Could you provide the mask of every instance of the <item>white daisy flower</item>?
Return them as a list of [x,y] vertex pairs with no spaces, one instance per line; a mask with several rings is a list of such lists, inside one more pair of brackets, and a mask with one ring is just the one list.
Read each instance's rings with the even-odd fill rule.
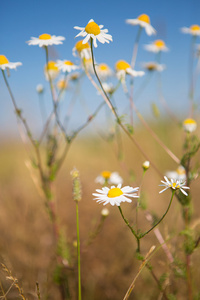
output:
[[168,47],[166,46],[164,41],[162,40],[156,40],[152,43],[144,46],[144,47],[146,50],[151,52],[156,53],[163,51],[165,52],[169,51]]
[[133,201],[130,199],[126,197],[132,197],[136,198],[140,197],[135,193],[139,191],[139,187],[133,188],[129,186],[124,186],[126,187],[121,188],[121,184],[120,184],[116,186],[118,187],[112,186],[111,186],[110,190],[108,187],[104,187],[101,189],[99,189],[95,190],[99,193],[93,193],[93,196],[95,196],[94,200],[97,200],[97,202],[102,203],[105,205],[109,203],[113,206],[115,205],[120,206],[121,202],[126,202],[130,203]]
[[31,37],[31,40],[27,41],[28,45],[38,45],[39,47],[55,45],[58,45],[64,43],[61,41],[65,40],[65,38],[61,36],[58,36],[47,34],[46,33],[41,35],[37,38],[35,37]]
[[121,177],[118,173],[119,172],[112,172],[105,170],[106,171],[102,171],[100,175],[98,176],[97,177],[95,180],[96,183],[100,183],[101,185],[108,184],[114,184],[116,185],[121,184],[123,183],[123,179]]
[[101,43],[110,43],[108,42],[112,41],[112,36],[109,34],[107,34],[108,30],[109,29],[101,29],[105,26],[96,24],[92,18],[88,23],[85,28],[76,26],[74,28],[81,31],[80,33],[76,35],[76,37],[80,36],[84,37],[83,44],[87,43],[90,39],[91,37],[94,43],[94,47],[97,47],[97,40]]
[[59,68],[57,66],[55,61],[49,61],[47,65],[45,65],[44,70],[44,72],[46,80],[49,80],[49,75],[52,81],[53,80],[59,75]]
[[183,127],[186,132],[190,132],[191,133],[196,130],[197,126],[197,125],[196,121],[190,118],[186,119],[185,119],[183,123]]
[[113,72],[112,71],[108,65],[104,63],[103,63],[96,65],[96,70],[98,74],[98,76],[102,79],[100,80],[105,81],[108,77],[112,76]]
[[174,171],[167,171],[165,174],[165,176],[169,178],[169,179],[178,180],[182,182],[182,181],[186,181],[186,172],[185,168],[181,165]]
[[134,25],[139,25],[144,28],[147,34],[147,35],[151,36],[152,34],[156,34],[156,30],[152,27],[150,23],[150,19],[148,15],[144,14],[143,14],[139,16],[135,19],[127,19],[126,22],[127,24]]
[[189,28],[187,27],[185,27],[181,28],[181,30],[183,33],[190,34],[194,36],[200,36],[200,26],[195,24],[195,25],[190,26]]
[[161,72],[165,69],[165,65],[156,63],[157,62],[146,62],[148,63],[144,63],[142,64],[144,69],[145,69],[150,72],[155,71]]
[[81,40],[77,42],[72,50],[72,52],[73,56],[77,56],[77,53],[81,58],[82,59],[84,58],[89,59],[91,57],[91,53],[90,46],[88,43],[83,43],[83,40]]
[[0,69],[4,70],[8,68],[9,69],[17,69],[15,68],[22,65],[22,63],[20,62],[9,62],[9,60],[5,57],[7,56],[1,55],[0,56]]
[[161,193],[168,189],[169,188],[174,189],[172,190],[176,190],[179,189],[184,195],[188,196],[188,194],[183,190],[186,189],[190,189],[189,187],[185,186],[185,183],[187,182],[182,182],[179,180],[175,180],[171,179],[169,182],[169,180],[165,175],[164,178],[166,181],[166,182],[161,180],[161,181],[163,184],[159,185],[166,187],[158,193]]
[[70,72],[75,70],[79,68],[79,67],[72,62],[68,60],[58,60],[56,65],[58,68],[60,70],[64,72],[66,72],[70,73]]
[[128,74],[134,77],[140,77],[144,75],[146,73],[143,71],[137,71],[133,70],[129,64],[125,61],[123,60],[119,60],[115,65],[116,70],[117,74],[117,76],[120,80],[124,81],[125,79],[126,74]]

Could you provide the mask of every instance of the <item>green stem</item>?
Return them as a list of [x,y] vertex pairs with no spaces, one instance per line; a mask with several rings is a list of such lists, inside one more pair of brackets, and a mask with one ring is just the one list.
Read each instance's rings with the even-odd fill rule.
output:
[[80,242],[79,225],[79,216],[78,205],[78,201],[76,201],[76,215],[77,231],[77,249],[78,265],[78,300],[81,300],[81,271],[80,254]]
[[137,233],[135,231],[129,223],[128,221],[124,216],[122,210],[120,206],[118,206],[118,208],[122,217],[124,221],[131,231],[132,233],[135,237],[137,241],[137,252],[140,253],[140,237],[138,237]]
[[172,190],[172,195],[168,206],[167,209],[159,221],[152,226],[149,230],[144,233],[140,235],[140,239],[142,238],[150,232],[164,219],[168,212],[172,203],[173,197],[175,193],[175,190]]

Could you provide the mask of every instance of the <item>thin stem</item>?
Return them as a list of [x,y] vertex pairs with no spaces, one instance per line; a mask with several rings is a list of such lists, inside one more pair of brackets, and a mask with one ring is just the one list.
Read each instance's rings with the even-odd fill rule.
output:
[[136,38],[134,46],[132,58],[131,63],[132,70],[133,68],[134,70],[136,58],[137,55],[139,42],[142,30],[142,28],[140,25],[138,31]]
[[79,216],[78,205],[78,201],[76,201],[76,216],[77,232],[77,249],[78,265],[78,299],[81,300],[81,270],[80,253],[80,242],[79,225]]
[[92,61],[94,72],[97,79],[100,85],[103,92],[103,97],[107,104],[109,108],[110,108],[116,119],[116,120],[122,129],[139,150],[142,154],[146,160],[150,161],[152,166],[156,171],[158,174],[162,176],[162,174],[154,164],[149,158],[146,154],[143,149],[122,123],[117,113],[108,96],[104,89],[100,80],[97,74],[94,62],[93,47],[93,41],[91,38],[91,45]]
[[144,233],[140,235],[140,238],[142,238],[150,232],[159,224],[160,224],[163,219],[164,219],[168,212],[172,203],[173,198],[175,193],[175,190],[172,190],[172,195],[168,206],[167,209],[159,221],[154,224],[149,230]]
[[137,252],[141,253],[140,252],[140,239],[135,231],[129,223],[128,221],[124,216],[122,210],[120,206],[118,206],[118,208],[122,217],[124,221],[131,231],[132,233],[135,237],[137,241]]

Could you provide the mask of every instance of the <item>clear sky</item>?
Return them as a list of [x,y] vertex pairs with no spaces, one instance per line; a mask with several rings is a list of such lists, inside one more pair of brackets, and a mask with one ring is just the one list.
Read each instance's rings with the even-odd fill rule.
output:
[[[80,1],[56,0],[52,1],[40,0],[1,0],[0,37],[0,54],[4,54],[12,62],[22,61],[22,66],[16,70],[11,70],[9,81],[18,103],[26,115],[31,121],[36,120],[39,113],[35,88],[38,83],[42,83],[47,86],[42,72],[45,62],[44,50],[36,46],[28,46],[26,42],[31,36],[36,37],[43,33],[48,33],[52,35],[60,35],[66,38],[63,44],[53,48],[52,54],[55,58],[68,59],[77,62],[72,55],[72,49],[77,39],[73,38],[79,32],[72,27],[77,26],[86,26],[88,21],[93,18],[97,24],[103,24],[114,38],[112,43],[103,45],[98,42],[98,47],[95,51],[96,62],[104,62],[114,69],[115,62],[120,59],[126,59],[130,64],[135,39],[138,27],[127,25],[124,20],[131,18],[135,18],[144,12],[150,16],[152,26],[157,30],[157,36],[147,36],[143,31],[140,42],[136,65],[137,70],[141,69],[141,63],[147,61],[154,60],[154,55],[144,50],[143,46],[157,39],[163,39],[171,51],[162,54],[162,61],[167,67],[163,74],[163,86],[164,96],[172,109],[181,109],[184,105],[187,109],[189,84],[188,77],[189,54],[191,41],[191,36],[180,33],[180,28],[184,26],[188,27],[194,24],[200,24],[200,0],[143,0],[139,1],[131,0],[106,0],[98,1],[92,0]],[[1,92],[0,99],[1,107],[0,116],[1,134],[8,128],[14,127],[16,123],[12,105],[2,77],[0,75],[0,88]],[[155,100],[156,94],[151,91],[157,86],[153,82],[142,96],[138,104],[142,111],[150,102]],[[87,89],[84,93],[84,97],[92,108],[95,108],[94,103],[99,97],[87,81],[86,84]],[[143,79],[138,79],[138,87]],[[81,109],[77,112],[81,115]],[[200,43],[200,37],[197,41]]]

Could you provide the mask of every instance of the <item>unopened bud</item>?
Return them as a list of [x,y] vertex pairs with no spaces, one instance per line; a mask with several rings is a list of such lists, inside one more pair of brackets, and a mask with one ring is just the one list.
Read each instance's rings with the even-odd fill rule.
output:
[[150,166],[150,162],[149,161],[145,161],[142,166],[144,171],[148,170]]
[[80,181],[79,172],[75,167],[71,172],[71,174],[73,181],[73,197],[74,201],[79,202],[81,199],[81,185]]
[[107,208],[103,208],[105,209],[102,209],[101,214],[103,217],[107,217],[109,214],[110,213],[108,209]]

